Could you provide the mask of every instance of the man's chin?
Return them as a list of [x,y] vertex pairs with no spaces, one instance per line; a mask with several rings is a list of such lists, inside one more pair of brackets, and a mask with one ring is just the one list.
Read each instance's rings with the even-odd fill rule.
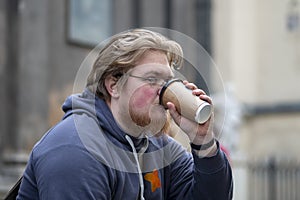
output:
[[156,106],[158,107],[152,107],[152,108],[149,113],[144,113],[141,111],[137,112],[136,110],[130,110],[130,116],[132,121],[137,127],[149,136],[154,136],[161,135],[161,133],[166,133],[169,131],[170,125],[170,117],[168,112],[161,106]]

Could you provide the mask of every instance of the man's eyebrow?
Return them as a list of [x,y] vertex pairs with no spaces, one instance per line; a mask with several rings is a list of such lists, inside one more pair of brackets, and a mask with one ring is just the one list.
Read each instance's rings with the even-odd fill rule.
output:
[[[149,71],[144,74],[145,76],[150,75],[152,75],[159,76],[163,74],[157,71],[151,70],[153,71]],[[166,78],[174,78],[174,74],[173,73]]]
[[157,71],[149,71],[144,74],[145,75],[159,75],[162,74]]

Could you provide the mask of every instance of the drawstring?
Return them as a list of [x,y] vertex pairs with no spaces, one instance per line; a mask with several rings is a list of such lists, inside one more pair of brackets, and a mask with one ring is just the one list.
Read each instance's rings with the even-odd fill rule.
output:
[[139,179],[141,191],[140,190],[141,200],[145,200],[144,197],[144,187],[143,176],[141,170],[140,163],[139,165],[138,155],[132,140],[131,139],[127,134],[125,137],[126,139],[129,143],[133,151],[134,156],[138,169]]

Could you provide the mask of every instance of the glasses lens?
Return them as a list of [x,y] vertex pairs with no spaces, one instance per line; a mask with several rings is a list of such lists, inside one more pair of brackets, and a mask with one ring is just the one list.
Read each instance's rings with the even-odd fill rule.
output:
[[161,86],[162,86],[167,82],[163,79],[159,79],[158,82],[159,80],[158,85]]

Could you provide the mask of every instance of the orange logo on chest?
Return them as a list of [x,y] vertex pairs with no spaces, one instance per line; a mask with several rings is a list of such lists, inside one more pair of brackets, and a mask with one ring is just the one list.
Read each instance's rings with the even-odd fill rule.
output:
[[159,176],[158,170],[155,169],[153,172],[148,173],[144,176],[145,180],[149,181],[151,184],[151,189],[153,193],[156,189],[157,189],[161,187],[161,184]]

